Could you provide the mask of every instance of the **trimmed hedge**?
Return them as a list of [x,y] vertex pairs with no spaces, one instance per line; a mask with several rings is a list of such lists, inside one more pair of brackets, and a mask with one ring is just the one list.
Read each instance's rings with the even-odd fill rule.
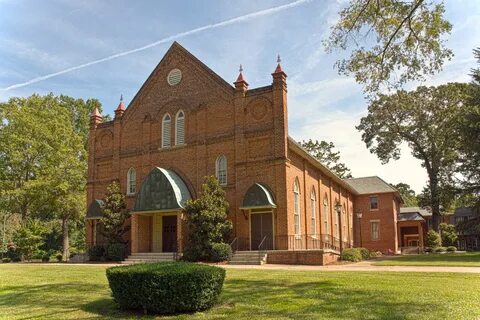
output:
[[213,262],[220,262],[228,260],[232,253],[232,251],[230,245],[225,243],[214,243],[212,246],[211,252],[211,256],[210,260]]
[[454,246],[449,246],[446,248],[447,252],[453,252],[457,251],[457,248]]
[[436,247],[435,249],[434,247],[434,252],[437,253],[442,253],[447,251],[447,248],[443,247]]
[[108,268],[106,272],[114,300],[124,309],[141,310],[145,313],[165,314],[186,313],[205,310],[213,306],[217,300],[222,288],[225,277],[225,270],[221,268],[184,262],[161,262],[163,263],[141,264]]
[[369,250],[365,248],[361,247],[360,248],[356,248],[359,250],[362,257],[362,260],[367,260],[371,258],[371,254]]
[[343,250],[341,254],[341,260],[345,261],[358,262],[362,260],[362,255],[360,250],[358,249],[360,248],[347,248]]

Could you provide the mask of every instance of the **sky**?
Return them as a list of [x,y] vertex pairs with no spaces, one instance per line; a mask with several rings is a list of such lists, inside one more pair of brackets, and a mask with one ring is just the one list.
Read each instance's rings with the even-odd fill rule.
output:
[[[345,0],[332,1],[320,0],[252,0],[128,1],[0,0],[0,103],[14,96],[28,96],[34,93],[46,94],[51,92],[85,99],[96,98],[100,100],[106,113],[112,114],[122,94],[127,105],[174,41],[178,42],[227,81],[233,84],[238,74],[239,63],[243,65],[243,73],[251,88],[272,84],[271,74],[276,66],[277,53],[281,56],[283,69],[287,73],[289,133],[295,140],[312,139],[332,141],[340,152],[342,159],[356,177],[377,175],[391,183],[406,182],[418,193],[425,186],[427,175],[419,160],[415,159],[406,145],[402,146],[401,159],[384,165],[367,149],[355,127],[367,112],[367,104],[360,85],[356,84],[353,78],[338,74],[333,65],[336,60],[346,56],[345,52],[326,53],[321,42],[329,36],[329,29],[338,19],[338,11],[347,4]],[[442,72],[427,79],[423,84],[434,85],[456,81],[468,83],[470,70],[477,65],[471,50],[480,45],[480,0],[446,0],[446,18],[454,25],[451,34],[446,37],[447,45],[455,54],[454,58],[446,63]],[[417,83],[407,86],[414,88]]]

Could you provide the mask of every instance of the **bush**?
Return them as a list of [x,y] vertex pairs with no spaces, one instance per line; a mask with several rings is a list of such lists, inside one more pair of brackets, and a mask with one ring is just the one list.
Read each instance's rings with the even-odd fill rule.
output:
[[441,223],[440,225],[442,245],[447,247],[454,246],[456,243],[458,239],[457,230],[456,232],[455,226],[451,224]]
[[43,255],[42,258],[42,262],[49,262],[50,260],[50,253],[47,253]]
[[17,256],[17,257],[12,258],[12,262],[21,262],[22,261],[21,257]]
[[454,246],[448,246],[446,249],[447,252],[453,252],[457,251],[457,248]]
[[423,251],[426,253],[431,253],[432,252],[432,248],[430,247],[424,247]]
[[43,257],[46,253],[46,252],[42,250],[38,250],[32,254],[32,259],[34,259],[38,260],[43,259]]
[[111,243],[110,245],[109,243],[106,249],[106,258],[111,261],[120,261],[124,260],[125,256],[125,247],[123,244],[119,243]]
[[57,262],[61,262],[63,257],[64,256],[60,253],[57,253],[55,256],[55,257],[57,261]]
[[427,246],[433,248],[440,247],[441,245],[441,238],[439,234],[433,230],[429,230],[427,233],[427,237],[426,242]]
[[228,260],[232,253],[231,246],[225,243],[215,243],[212,245],[211,254],[211,259],[209,259],[213,262],[219,262]]
[[362,260],[362,256],[361,251],[357,248],[347,248],[343,250],[341,254],[341,258],[344,262],[345,261],[357,262]]
[[103,260],[101,259],[105,257],[105,250],[103,246],[96,245],[89,248],[88,253],[90,262],[91,261],[98,261]]
[[367,260],[371,258],[371,254],[369,250],[365,248],[361,248],[363,247],[359,248],[356,248],[359,250],[362,257],[362,260]]
[[447,249],[444,247],[436,247],[434,250],[435,253],[439,253],[446,252]]
[[374,258],[381,257],[383,256],[382,252],[378,251],[371,251],[370,254],[370,258]]
[[221,268],[184,262],[161,262],[163,263],[141,264],[108,268],[106,272],[114,300],[124,309],[133,309],[151,313],[165,314],[184,313],[205,310],[213,306],[221,292],[225,276],[225,270]]
[[2,258],[2,263],[10,263],[12,260],[11,259],[6,257],[7,258]]

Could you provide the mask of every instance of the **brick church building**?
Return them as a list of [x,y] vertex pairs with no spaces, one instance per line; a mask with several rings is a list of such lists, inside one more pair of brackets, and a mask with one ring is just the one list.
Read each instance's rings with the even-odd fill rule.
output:
[[113,120],[104,122],[97,109],[92,113],[90,130],[87,196],[88,206],[86,229],[88,246],[102,243],[101,226],[101,200],[105,195],[107,185],[113,180],[119,181],[131,213],[130,230],[126,237],[131,255],[154,253],[181,252],[186,240],[184,207],[187,200],[198,197],[205,176],[215,175],[226,192],[229,207],[229,218],[233,223],[231,246],[240,251],[268,251],[267,262],[274,263],[324,264],[336,259],[343,248],[361,245],[370,249],[397,252],[399,248],[397,221],[402,200],[398,192],[378,177],[343,180],[306,152],[288,133],[287,98],[287,76],[279,62],[272,74],[272,84],[256,88],[249,87],[241,72],[232,86],[175,41],[127,107],[120,101]]

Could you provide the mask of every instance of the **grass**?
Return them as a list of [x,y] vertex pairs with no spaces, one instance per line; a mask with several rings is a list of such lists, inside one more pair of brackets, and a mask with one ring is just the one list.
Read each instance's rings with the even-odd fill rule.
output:
[[413,255],[401,256],[372,263],[375,265],[386,266],[448,266],[453,267],[457,266],[464,267],[480,267],[480,252],[473,252],[471,253],[456,253],[434,254]]
[[[251,270],[229,269],[219,304],[208,312],[161,318],[166,319],[354,319],[478,319],[480,315],[480,277],[474,274],[418,273],[339,272]],[[105,275],[105,267],[99,266],[0,264],[0,319],[137,319],[142,315],[119,310],[111,298]]]

